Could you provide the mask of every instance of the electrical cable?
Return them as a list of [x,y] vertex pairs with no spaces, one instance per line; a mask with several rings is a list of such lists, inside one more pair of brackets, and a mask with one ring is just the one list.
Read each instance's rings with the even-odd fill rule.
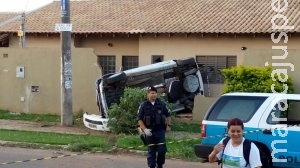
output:
[[25,13],[25,12],[30,1],[31,0],[28,0],[24,10],[23,13]]

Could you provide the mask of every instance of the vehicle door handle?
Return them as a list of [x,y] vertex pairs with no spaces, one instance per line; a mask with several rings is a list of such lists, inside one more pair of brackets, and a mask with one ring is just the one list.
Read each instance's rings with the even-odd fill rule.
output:
[[263,129],[263,134],[272,134],[272,131],[269,129],[265,129],[264,131]]

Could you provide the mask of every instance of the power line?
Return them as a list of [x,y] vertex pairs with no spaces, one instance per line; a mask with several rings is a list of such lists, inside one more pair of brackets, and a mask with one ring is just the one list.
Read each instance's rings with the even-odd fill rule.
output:
[[28,0],[24,10],[23,13],[25,12],[30,1],[31,0]]
[[24,47],[25,47],[26,37],[26,24],[27,20],[26,22],[26,17],[25,13],[27,9],[28,3],[29,5],[30,0],[27,0],[27,3],[26,3],[24,11],[22,13],[22,17],[21,32],[21,39],[20,37],[21,42],[21,46]]
[[[0,23],[0,27],[5,26],[5,25],[17,20],[22,18],[22,14],[19,15],[14,17],[10,19]],[[22,13],[25,13],[26,16],[29,15],[29,14],[41,9],[42,8],[50,4],[46,4],[42,6],[40,6],[40,7],[30,11],[26,12],[26,11]]]

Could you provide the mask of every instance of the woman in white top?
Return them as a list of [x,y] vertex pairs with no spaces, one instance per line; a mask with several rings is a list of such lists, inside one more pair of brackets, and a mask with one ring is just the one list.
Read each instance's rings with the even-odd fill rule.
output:
[[213,163],[219,160],[222,160],[222,167],[225,168],[261,168],[262,164],[260,159],[260,155],[259,150],[255,144],[251,142],[251,147],[249,157],[249,163],[246,167],[246,159],[244,158],[243,149],[243,143],[245,139],[243,136],[243,132],[244,128],[243,122],[239,119],[238,118],[234,118],[229,121],[227,125],[228,133],[230,136],[230,138],[225,148],[224,150],[224,148],[223,141],[225,138],[220,141],[214,148],[212,152],[209,156],[209,162]]

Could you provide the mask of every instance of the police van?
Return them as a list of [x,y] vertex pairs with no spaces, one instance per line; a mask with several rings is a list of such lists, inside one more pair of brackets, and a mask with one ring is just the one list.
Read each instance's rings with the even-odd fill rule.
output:
[[211,105],[203,119],[201,129],[201,142],[195,145],[194,148],[195,154],[199,157],[207,161],[208,155],[212,152],[213,148],[227,133],[227,122],[233,118],[240,118],[244,123],[244,137],[251,140],[263,150],[260,150],[265,161],[269,163],[269,167],[284,167],[289,168],[296,167],[300,168],[300,110],[300,94],[258,93],[228,93],[221,96]]
[[109,131],[107,125],[108,117],[108,110],[113,103],[119,104],[124,91],[125,87],[137,87],[143,89],[151,85],[157,88],[161,88],[163,94],[163,98],[171,104],[173,112],[188,110],[192,111],[194,106],[194,97],[197,95],[204,95],[204,90],[202,77],[195,58],[189,57],[176,60],[161,61],[156,63],[135,68],[119,72],[104,75],[96,81],[96,94],[97,104],[100,114],[100,115],[84,113],[83,120],[85,126],[91,129],[105,131]]

